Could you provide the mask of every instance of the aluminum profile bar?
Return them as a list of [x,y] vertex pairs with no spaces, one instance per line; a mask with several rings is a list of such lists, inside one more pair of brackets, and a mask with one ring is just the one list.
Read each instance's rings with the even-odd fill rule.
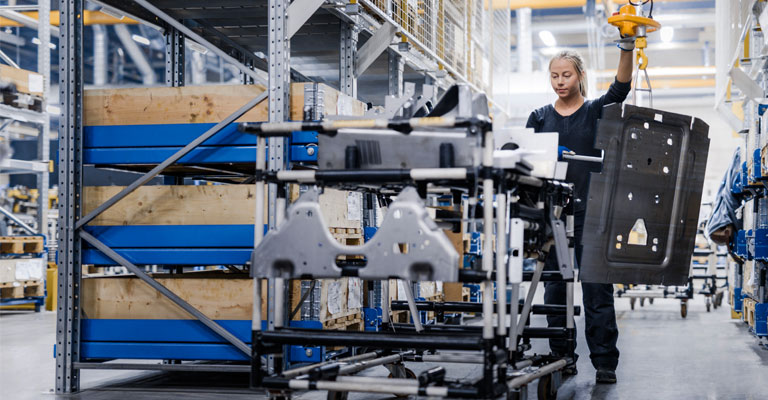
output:
[[148,172],[143,175],[120,192],[80,219],[75,225],[75,229],[79,229],[107,209],[131,193],[140,186],[151,180],[158,175],[169,166],[174,163],[217,133],[222,129],[236,120],[267,98],[268,92],[265,91],[229,116],[217,124],[171,156]]
[[175,304],[200,321],[218,335],[236,347],[240,351],[249,356],[251,355],[251,347],[246,344],[177,295],[150,276],[140,268],[127,260],[119,254],[88,233],[81,230],[80,235],[81,238],[92,245],[108,257],[126,268],[143,281],[175,303]]

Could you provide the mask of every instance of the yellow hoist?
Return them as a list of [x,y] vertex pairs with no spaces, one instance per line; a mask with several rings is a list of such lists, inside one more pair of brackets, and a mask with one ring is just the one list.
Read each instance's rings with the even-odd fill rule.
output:
[[[649,100],[649,106],[653,108],[651,86],[647,71],[648,59],[645,53],[647,45],[647,34],[655,31],[661,28],[661,24],[652,18],[653,6],[653,0],[646,0],[641,3],[634,3],[630,0],[629,3],[621,7],[618,12],[608,18],[608,23],[619,28],[622,38],[620,41],[634,40],[636,52],[636,66],[634,74],[635,80],[632,90],[633,102],[637,105],[636,91],[644,91],[648,92]],[[647,17],[642,15],[637,15],[636,7],[645,5],[650,2],[650,10]],[[642,71],[647,88],[638,88],[640,84],[640,71]]]

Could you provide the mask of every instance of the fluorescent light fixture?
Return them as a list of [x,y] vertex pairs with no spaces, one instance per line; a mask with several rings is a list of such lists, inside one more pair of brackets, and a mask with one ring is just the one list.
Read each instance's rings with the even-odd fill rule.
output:
[[148,46],[150,45],[150,40],[147,38],[139,35],[133,34],[131,37],[132,39],[138,43]]
[[551,31],[545,30],[543,30],[539,32],[539,37],[545,45],[549,47],[553,47],[557,44],[556,40],[554,36]]
[[198,43],[188,39],[186,41],[185,39],[185,44],[192,50],[202,54],[204,55],[208,53],[209,50],[204,46]]
[[[31,41],[32,41],[32,43],[39,46],[41,43],[41,42],[37,37],[33,37]],[[56,49],[56,46],[52,43],[49,42],[48,45],[50,49]]]
[[660,29],[660,37],[662,42],[667,43],[671,42],[674,36],[674,28],[666,26]]

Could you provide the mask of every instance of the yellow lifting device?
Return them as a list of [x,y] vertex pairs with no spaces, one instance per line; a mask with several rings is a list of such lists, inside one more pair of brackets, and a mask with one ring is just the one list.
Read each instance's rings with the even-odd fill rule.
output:
[[[608,18],[608,23],[619,28],[623,40],[634,40],[637,52],[636,55],[635,81],[633,87],[633,102],[637,105],[636,91],[648,91],[649,101],[649,106],[653,108],[651,86],[647,71],[648,59],[645,53],[645,49],[647,46],[647,34],[655,31],[661,28],[661,24],[652,19],[653,0],[646,0],[642,3],[636,4],[631,1],[627,4],[621,7],[618,12]],[[650,11],[647,17],[637,14],[636,6],[645,4],[650,2]],[[647,88],[638,88],[640,84],[640,72],[642,70]]]

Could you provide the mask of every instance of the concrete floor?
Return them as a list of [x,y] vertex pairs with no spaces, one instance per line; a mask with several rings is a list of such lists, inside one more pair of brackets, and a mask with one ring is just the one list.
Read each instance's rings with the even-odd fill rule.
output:
[[[687,320],[680,318],[679,301],[659,299],[652,305],[630,311],[628,299],[617,299],[616,305],[620,331],[619,346],[622,354],[618,371],[618,385],[594,385],[594,370],[589,362],[588,351],[583,336],[583,317],[577,318],[579,333],[578,351],[581,356],[578,365],[579,374],[565,381],[558,394],[558,399],[768,399],[768,349],[761,347],[742,322],[730,319],[727,307],[706,313],[703,298],[699,297],[690,304]],[[82,372],[81,386],[86,390],[73,396],[53,396],[52,390],[55,377],[53,354],[55,314],[50,312],[39,313],[0,311],[0,399],[16,400],[37,399],[83,399],[94,400],[124,398],[139,399],[209,399],[225,397],[231,399],[260,398],[245,388],[247,377],[241,374],[229,377],[207,373],[191,377],[147,372],[86,370]],[[451,377],[475,376],[478,368],[452,364],[448,370]],[[325,393],[307,393],[296,397],[304,399],[325,399]],[[388,397],[358,394],[349,399],[380,399]],[[546,343],[539,341],[535,348],[539,353],[547,350]],[[375,375],[386,374],[385,370],[381,368],[370,371]],[[531,385],[530,399],[535,399],[535,385]],[[541,319],[534,319],[534,325],[544,324]],[[417,373],[422,368],[412,367]]]

